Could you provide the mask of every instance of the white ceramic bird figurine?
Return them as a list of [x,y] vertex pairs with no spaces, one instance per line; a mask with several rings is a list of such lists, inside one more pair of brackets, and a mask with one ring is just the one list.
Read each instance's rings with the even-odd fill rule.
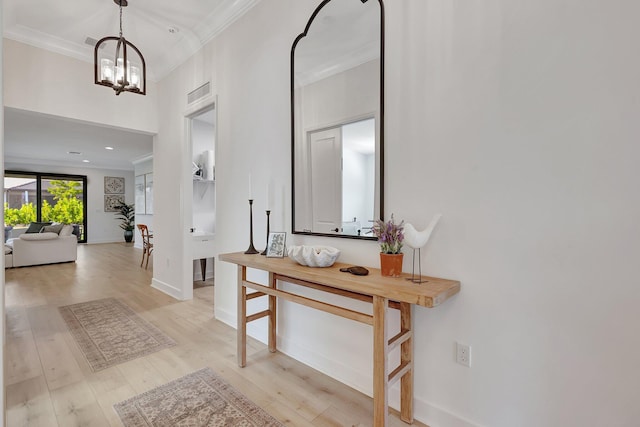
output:
[[[421,263],[421,248],[426,245],[434,229],[442,216],[442,214],[436,214],[431,221],[425,230],[421,231],[417,231],[413,225],[405,222],[404,229],[404,242],[413,249],[412,268],[412,273],[411,277],[406,279],[417,284],[427,282],[427,280],[422,280]],[[415,268],[416,248],[418,252],[418,275],[416,276]]]
[[417,231],[413,225],[409,223],[405,223],[404,228],[404,242],[410,247],[414,249],[418,249],[426,245],[434,229],[442,216],[442,214],[436,214],[431,221],[425,230],[421,231]]

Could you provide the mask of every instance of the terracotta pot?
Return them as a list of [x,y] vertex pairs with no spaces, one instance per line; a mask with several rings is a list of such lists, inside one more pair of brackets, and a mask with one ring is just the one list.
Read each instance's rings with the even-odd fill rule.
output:
[[381,275],[389,277],[400,277],[402,273],[403,257],[403,253],[396,254],[392,254],[380,253]]

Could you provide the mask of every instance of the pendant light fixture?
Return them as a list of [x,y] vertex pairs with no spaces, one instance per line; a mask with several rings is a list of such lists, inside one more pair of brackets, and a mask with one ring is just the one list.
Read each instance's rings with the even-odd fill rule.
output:
[[124,38],[122,27],[122,8],[128,5],[128,0],[113,0],[119,6],[120,28],[119,37],[112,36],[104,37],[96,43],[94,51],[94,83],[113,88],[117,96],[123,92],[129,92],[146,95],[146,66],[144,58],[138,48]]

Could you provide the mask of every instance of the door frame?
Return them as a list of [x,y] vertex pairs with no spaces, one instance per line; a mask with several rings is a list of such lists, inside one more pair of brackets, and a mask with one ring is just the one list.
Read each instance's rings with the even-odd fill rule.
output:
[[182,160],[182,194],[181,225],[183,240],[182,281],[182,300],[189,300],[193,298],[193,261],[192,254],[193,238],[191,232],[193,216],[193,194],[192,163],[193,154],[192,151],[192,123],[195,117],[214,109],[216,119],[216,123],[214,131],[214,158],[217,158],[218,122],[218,104],[217,95],[213,94],[198,101],[184,112],[184,127],[185,135],[182,152],[184,156]]

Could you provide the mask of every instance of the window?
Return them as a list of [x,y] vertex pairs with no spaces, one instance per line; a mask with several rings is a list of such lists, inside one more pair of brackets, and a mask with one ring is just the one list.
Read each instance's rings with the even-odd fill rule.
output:
[[87,187],[87,176],[10,171],[6,171],[4,181],[4,225],[15,227],[25,226],[32,222],[56,222],[74,225],[74,232],[78,237],[78,241],[84,244],[87,240],[86,213]]

